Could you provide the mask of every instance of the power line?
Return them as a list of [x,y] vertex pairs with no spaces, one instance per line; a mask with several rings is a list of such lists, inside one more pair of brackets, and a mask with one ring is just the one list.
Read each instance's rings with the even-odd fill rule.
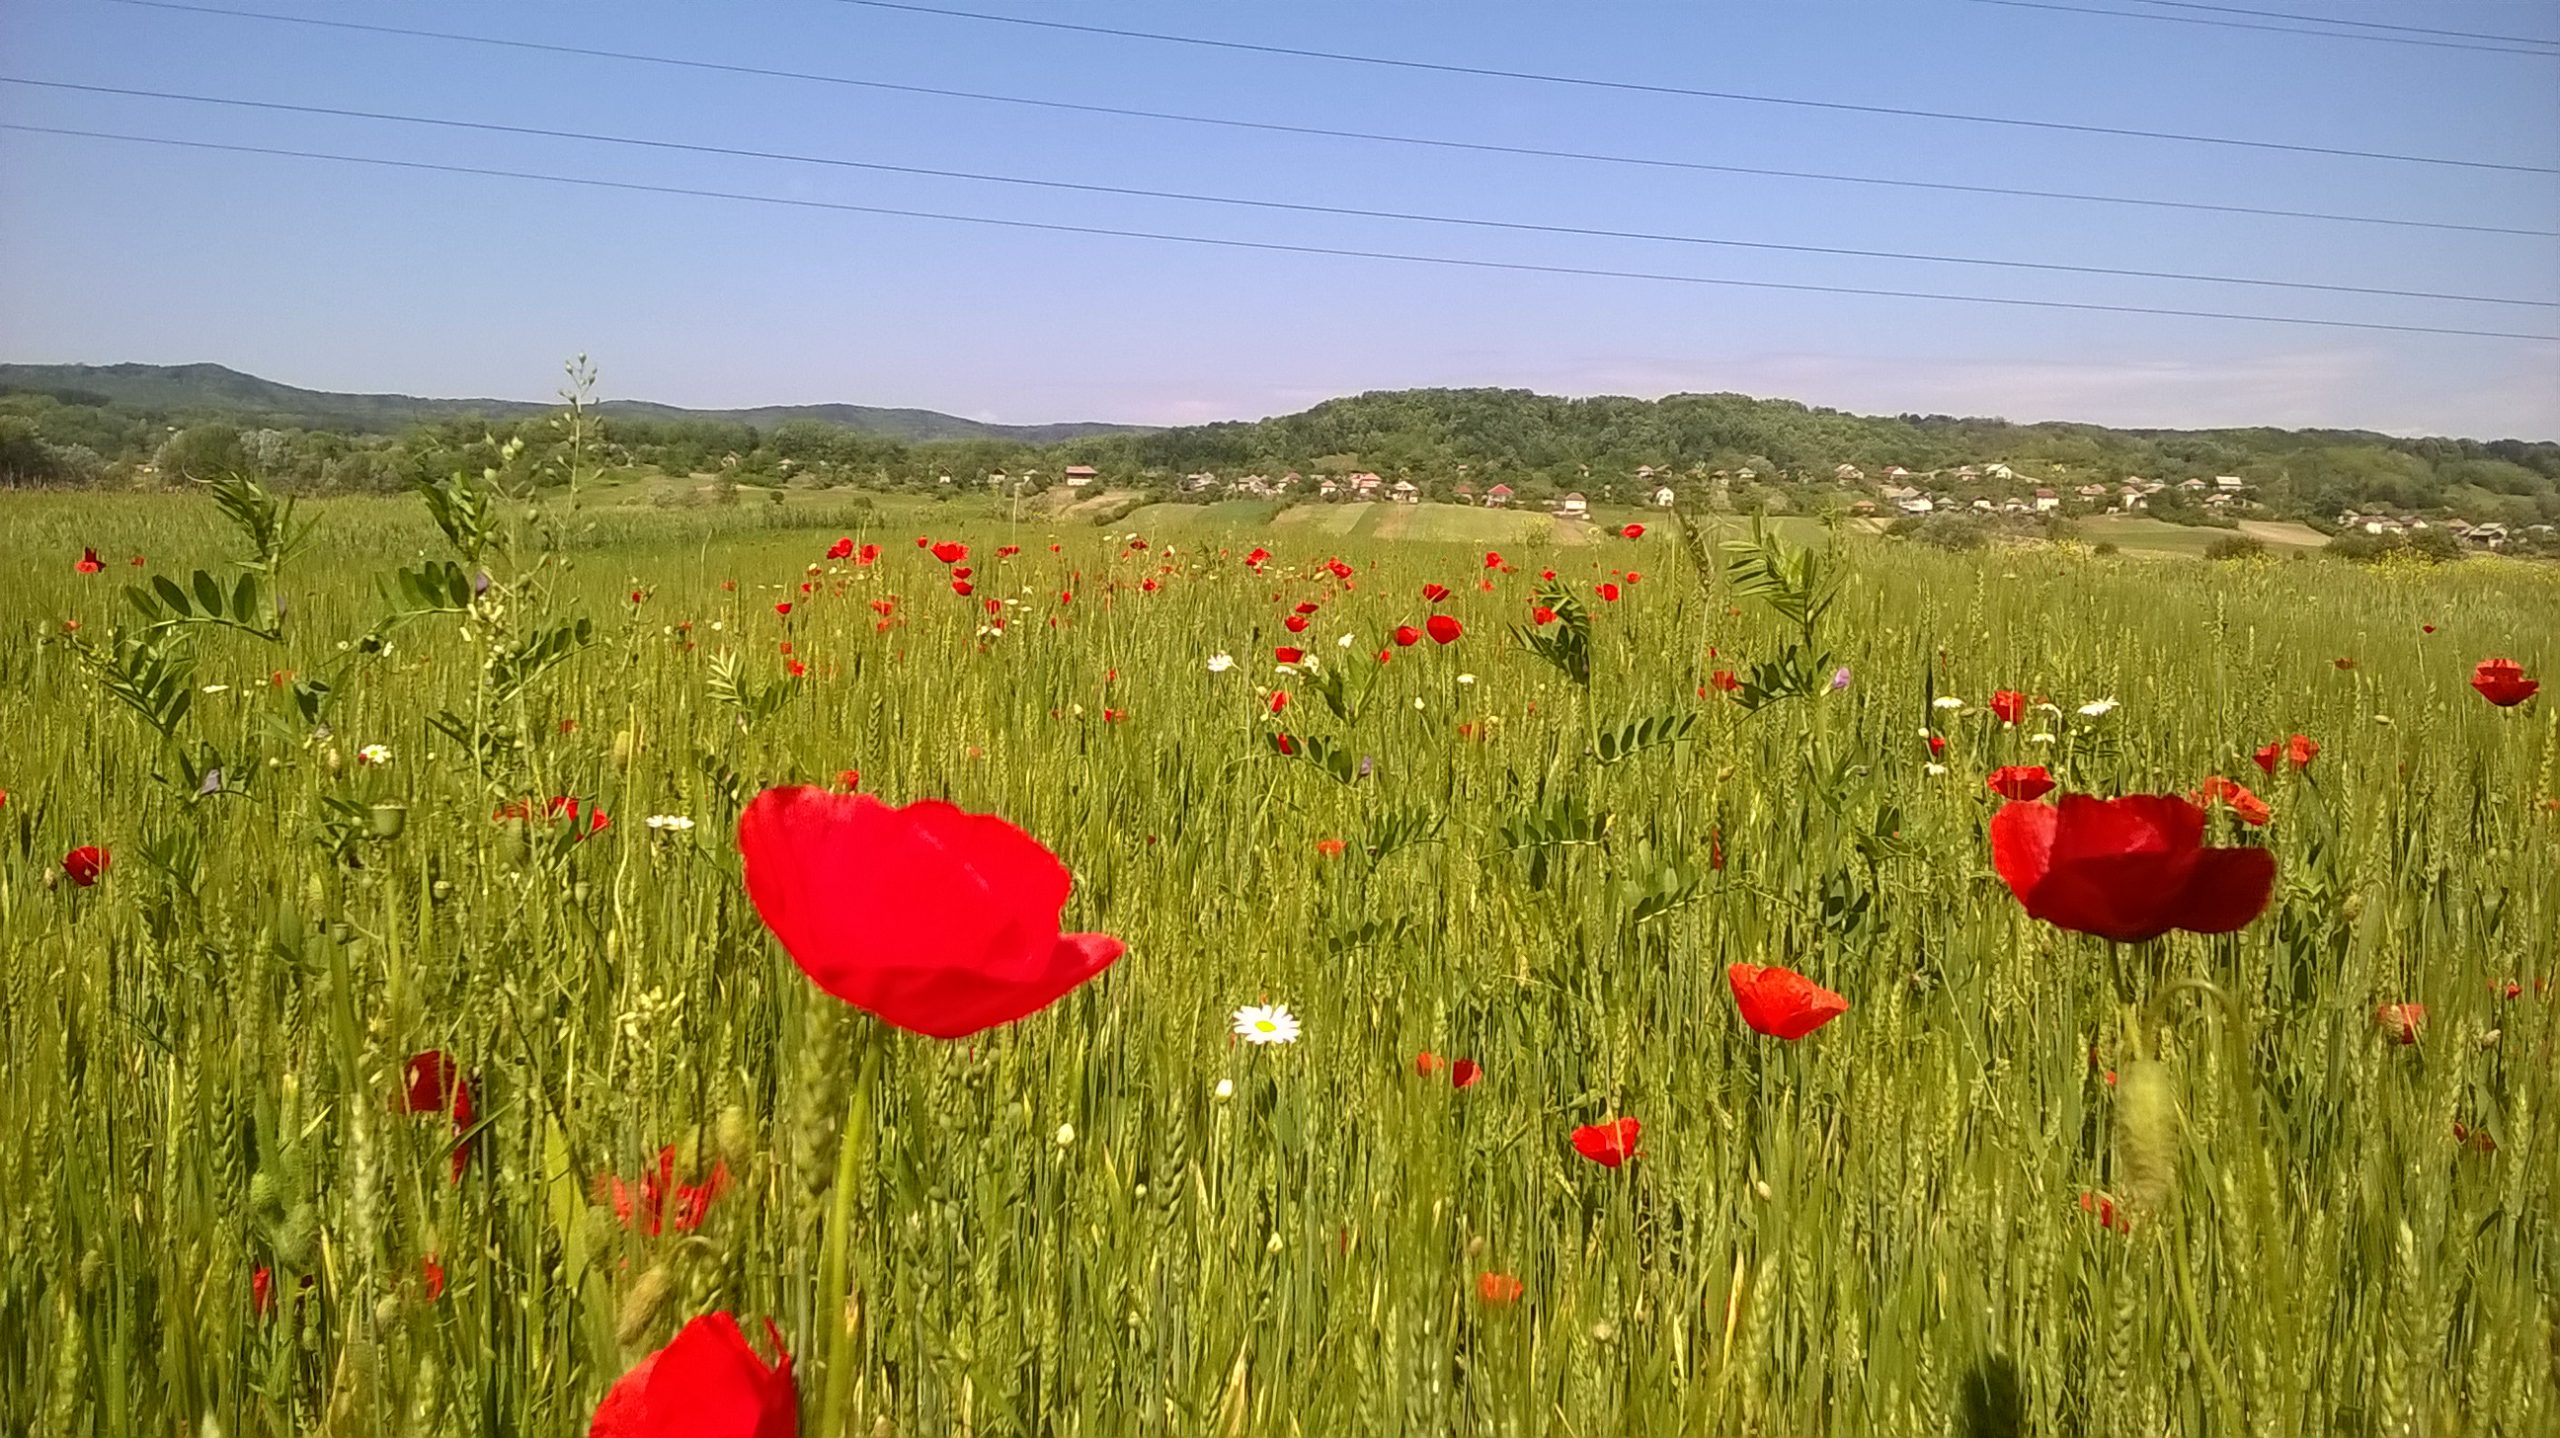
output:
[[2315,16],[2206,3],[2195,0],[2141,0],[2142,3],[2164,7],[2304,21],[2329,25],[2400,32],[2423,35],[2510,42],[2532,46],[2560,47],[2560,39],[2528,37],[2442,29],[2324,16]]
[[941,88],[820,73],[296,15],[226,9],[167,0],[119,0],[123,3],[177,11],[476,45],[934,97],[1301,136],[1404,145],[1445,150],[1697,172],[2247,216],[2543,238],[2560,236],[2556,230],[2344,213],[1734,165],[1678,159],[1532,147],[1169,112],[1010,94]]
[[1289,57],[1601,89],[1904,118],[1919,118],[2016,128],[2531,174],[2560,174],[2560,167],[2366,150],[2201,134],[1767,95],[1372,56],[928,6],[901,0],[834,0],[841,4],[966,20]]
[[1838,257],[1916,262],[2441,301],[2560,308],[2557,300],[1980,257],[1546,224],[1078,182],[500,123],[1,76],[0,83],[85,93],[217,105],[265,111],[406,124],[947,179],[1179,202],[1592,238],[1631,240]]
[[[2048,0],[1977,0],[1973,3],[2146,21],[2174,23],[2217,28],[2303,35],[2325,38],[2560,59],[2560,52],[2509,45],[2479,44],[2455,40],[2434,40],[2401,35],[2362,34],[2294,25],[2282,25],[2190,15],[2178,15],[2059,3]],[[2304,16],[2283,17],[2311,21],[2317,24],[2335,23]],[[2238,11],[2242,14],[2270,14],[2274,12]],[[2195,8],[2220,10],[2225,7],[2204,6]]]
[[2299,316],[1748,279],[1349,248],[963,214],[402,159],[2,122],[0,130],[243,154],[315,160],[425,172],[543,182],[635,193],[677,196],[1065,234],[1134,239],[1262,252],[1378,260],[1481,270],[1802,293],[1907,299],[2032,309],[2202,319],[2321,328],[2560,343],[2560,335]]

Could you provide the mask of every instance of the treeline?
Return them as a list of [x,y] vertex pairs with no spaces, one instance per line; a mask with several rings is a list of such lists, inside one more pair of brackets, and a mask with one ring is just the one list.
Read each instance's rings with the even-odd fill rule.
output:
[[[2400,438],[2358,432],[2274,430],[2144,431],[1914,414],[1878,418],[1736,395],[1569,399],[1506,389],[1382,391],[1336,400],[1287,416],[1035,444],[1003,439],[910,441],[801,418],[765,427],[725,419],[612,416],[603,423],[606,463],[667,474],[720,476],[747,483],[897,487],[979,483],[996,471],[1052,484],[1067,464],[1093,464],[1111,487],[1177,490],[1184,476],[1372,471],[1441,493],[1508,482],[1528,501],[1568,489],[1634,498],[1640,465],[1667,472],[1667,482],[1743,483],[1800,496],[1831,488],[1837,466],[1855,466],[1873,483],[1892,465],[1920,474],[1998,462],[2013,467],[2019,484],[2062,486],[2238,475],[2268,513],[2326,521],[2345,510],[2459,515],[2476,523],[2560,523],[2560,443]],[[557,438],[549,418],[449,416],[386,434],[246,426],[217,412],[159,411],[72,393],[0,394],[0,483],[28,486],[157,483],[238,469],[287,487],[320,491],[395,490],[422,478],[494,463],[501,444],[519,438],[536,458]]]

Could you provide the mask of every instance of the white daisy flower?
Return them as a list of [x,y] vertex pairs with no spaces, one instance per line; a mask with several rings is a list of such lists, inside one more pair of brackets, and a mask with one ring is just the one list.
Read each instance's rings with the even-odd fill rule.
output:
[[2102,718],[2117,707],[2117,701],[2110,697],[2090,702],[2079,707],[2077,712],[2083,717]]
[[2049,733],[2037,733],[2028,737],[2030,742],[2042,745],[2050,745],[2056,742],[2056,735]]
[[1076,1138],[1076,1131],[1070,1123],[1062,1123],[1057,1130],[1055,1137],[1055,1144],[1062,1149],[1072,1146]]
[[1958,697],[1941,695],[1932,701],[1933,707],[1942,710],[1961,710],[1964,706],[1964,701]]
[[1925,773],[1930,777],[1940,777],[1948,773],[1946,765],[1934,762],[1925,765]]
[[1246,1005],[1234,1011],[1232,1031],[1250,1043],[1261,1045],[1294,1043],[1300,1035],[1301,1025],[1285,1004],[1270,1005]]
[[1213,1100],[1221,1102],[1229,1101],[1233,1098],[1235,1090],[1232,1079],[1221,1078],[1213,1089]]
[[377,766],[386,765],[392,761],[392,752],[385,744],[373,743],[360,747],[357,757],[362,764]]
[[1235,661],[1231,655],[1222,652],[1211,655],[1207,661],[1207,667],[1210,673],[1226,673],[1234,667]]
[[1456,682],[1463,685],[1474,685],[1477,681],[1477,676],[1471,673],[1462,673],[1456,677]]
[[232,687],[228,684],[214,683],[202,686],[200,693],[211,695],[227,692]]
[[645,819],[646,827],[654,831],[680,833],[692,830],[696,823],[687,816],[668,814],[652,814]]
[[1356,641],[1356,636],[1351,633],[1344,633],[1337,641],[1337,647],[1347,650],[1351,648]]

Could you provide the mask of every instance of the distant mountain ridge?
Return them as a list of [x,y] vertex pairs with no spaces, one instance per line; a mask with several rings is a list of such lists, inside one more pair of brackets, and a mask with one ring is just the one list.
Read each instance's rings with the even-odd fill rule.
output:
[[[417,423],[468,415],[510,420],[557,409],[557,403],[485,398],[453,399],[315,391],[282,384],[212,363],[164,365],[130,363],[109,365],[0,363],[0,393],[41,393],[72,403],[106,403],[183,415],[253,422],[270,426],[389,433]],[[705,420],[749,424],[763,430],[792,420],[816,421],[907,441],[989,438],[1037,445],[1104,435],[1146,432],[1147,427],[1096,422],[1014,425],[985,423],[930,410],[842,404],[768,406],[731,410],[692,409],[638,400],[608,400],[597,406],[599,413],[669,420]]]

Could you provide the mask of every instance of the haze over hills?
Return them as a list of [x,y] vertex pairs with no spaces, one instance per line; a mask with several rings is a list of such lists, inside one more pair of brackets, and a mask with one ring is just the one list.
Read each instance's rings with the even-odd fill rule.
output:
[[[557,402],[325,392],[282,384],[215,364],[156,365],[0,364],[0,393],[43,393],[71,402],[106,403],[176,415],[219,417],[271,426],[388,434],[420,422],[469,415],[512,420],[555,411]],[[811,420],[912,442],[958,439],[989,439],[1034,444],[1141,431],[1146,427],[1095,422],[1013,425],[985,423],[925,409],[826,404],[707,410],[619,399],[601,402],[598,412],[668,420],[709,420],[768,427],[794,420]]]

